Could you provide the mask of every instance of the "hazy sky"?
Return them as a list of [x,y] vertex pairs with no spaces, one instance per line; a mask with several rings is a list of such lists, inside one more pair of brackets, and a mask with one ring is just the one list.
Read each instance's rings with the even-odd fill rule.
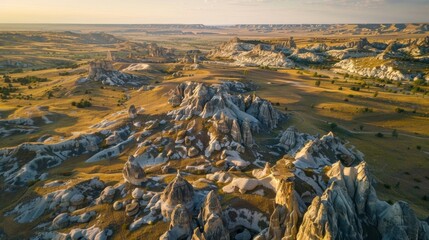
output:
[[149,0],[4,0],[0,0],[0,23],[7,23],[191,23],[214,24],[259,23],[350,23],[423,22],[429,22],[429,0]]

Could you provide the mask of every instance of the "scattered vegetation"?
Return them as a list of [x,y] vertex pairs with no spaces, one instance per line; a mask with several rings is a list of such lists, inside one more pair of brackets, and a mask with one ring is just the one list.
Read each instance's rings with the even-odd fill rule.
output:
[[383,138],[384,136],[384,134],[379,132],[374,135],[379,138]]
[[80,102],[75,102],[74,100],[71,104],[72,106],[76,106],[78,108],[84,108],[91,107],[92,105],[92,103],[91,102],[87,100],[81,99]]

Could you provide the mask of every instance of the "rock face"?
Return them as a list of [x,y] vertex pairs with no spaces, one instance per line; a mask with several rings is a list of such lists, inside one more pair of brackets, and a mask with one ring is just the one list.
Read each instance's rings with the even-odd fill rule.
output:
[[146,175],[143,168],[139,166],[134,157],[131,155],[128,160],[125,164],[123,170],[123,176],[125,180],[125,181],[137,186],[141,186],[143,183],[147,181],[146,176]]
[[283,239],[296,239],[302,215],[298,202],[297,198],[297,194],[294,189],[294,181],[286,179],[282,179],[279,184],[277,188],[276,199],[275,198],[276,205],[275,209],[270,219],[270,226],[268,234],[268,239],[274,239],[278,240]]
[[290,127],[280,135],[279,146],[283,147],[286,152],[291,152],[294,150],[295,153],[298,148],[301,148],[304,144],[306,140],[303,136],[300,135],[295,127]]
[[242,136],[240,128],[240,126],[237,120],[233,120],[232,126],[231,129],[231,135],[233,140],[239,143],[243,142],[242,141]]
[[295,159],[294,163],[296,166],[304,169],[309,167],[314,168],[329,165],[338,161],[339,160],[344,164],[348,166],[354,163],[362,161],[362,153],[353,151],[345,147],[340,139],[334,136],[332,132],[331,132],[324,136],[319,139],[311,140],[302,148],[295,154]]
[[248,121],[244,121],[243,124],[242,128],[243,130],[243,143],[247,146],[251,147],[254,143],[254,142],[251,130],[250,123]]
[[106,85],[119,86],[123,86],[127,85],[134,86],[140,86],[145,83],[144,79],[135,76],[130,74],[125,73],[115,70],[111,61],[107,60],[97,60],[89,64],[89,71],[87,79],[91,81],[95,81],[100,82]]
[[164,234],[160,237],[160,240],[166,240],[185,239],[189,239],[192,234],[191,219],[191,217],[186,207],[180,204],[174,208],[174,209],[171,215],[171,220],[169,230]]
[[217,195],[214,191],[210,191],[206,197],[202,206],[202,208],[198,217],[200,228],[196,228],[193,235],[192,239],[197,240],[229,240],[229,233],[226,227],[226,223],[222,216],[222,209]]
[[345,167],[338,161],[327,174],[330,178],[328,187],[321,196],[314,199],[304,216],[297,238],[302,239],[324,238],[335,239],[427,239],[429,235],[427,223],[418,220],[413,212],[406,203],[400,202],[390,205],[388,203],[378,200],[374,189],[371,184],[365,162],[361,163],[355,167]]
[[176,205],[180,204],[184,206],[188,211],[193,211],[193,202],[194,190],[191,184],[182,177],[179,171],[175,179],[169,183],[162,193],[161,196],[161,213],[165,218],[170,219],[172,211],[173,211]]
[[[261,43],[249,42],[243,41],[237,38],[235,38],[230,41],[223,44],[214,50],[210,52],[209,57],[212,58],[229,58],[235,60],[235,64],[242,66],[262,66],[285,67],[293,67],[294,65],[293,61],[286,57],[284,53],[290,51],[288,44],[272,46],[267,43]],[[294,42],[290,42],[289,46],[296,46]]]
[[334,66],[342,69],[348,72],[357,74],[362,76],[374,78],[386,79],[398,81],[409,80],[413,79],[416,75],[404,73],[399,70],[395,69],[395,68],[392,64],[386,65],[380,65],[376,67],[372,67],[370,68],[365,66],[361,66],[356,63],[356,60],[352,59],[345,59],[335,64]]

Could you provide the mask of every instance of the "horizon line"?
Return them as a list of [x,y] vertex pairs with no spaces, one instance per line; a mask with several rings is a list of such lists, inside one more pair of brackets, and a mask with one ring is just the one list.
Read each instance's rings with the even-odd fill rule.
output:
[[53,23],[26,23],[0,22],[0,24],[13,25],[21,24],[24,25],[192,25],[215,26],[226,26],[249,25],[346,25],[363,24],[361,25],[370,24],[368,25],[375,24],[429,24],[429,20],[428,22],[371,22],[365,23],[361,22],[361,23],[357,22],[343,23],[339,22],[335,23],[242,23],[220,24],[215,24],[193,23],[77,23],[67,22],[63,23],[59,22]]

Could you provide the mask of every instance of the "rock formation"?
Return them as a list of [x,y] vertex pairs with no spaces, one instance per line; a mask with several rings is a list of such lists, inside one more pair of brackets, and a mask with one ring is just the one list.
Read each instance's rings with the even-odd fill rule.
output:
[[139,165],[135,160],[134,156],[130,155],[128,160],[125,164],[123,168],[123,176],[125,181],[137,186],[141,186],[143,183],[147,181],[146,176],[146,175],[143,168],[139,166]]
[[348,166],[354,163],[362,161],[362,156],[360,152],[356,152],[352,150],[345,147],[340,139],[334,136],[332,132],[331,132],[324,136],[319,139],[311,140],[305,144],[305,146],[298,151],[295,155],[295,159],[294,163],[296,166],[304,169],[309,167],[314,168],[320,167],[333,164],[339,160],[344,164]]
[[164,190],[161,195],[161,212],[164,217],[168,219],[171,219],[171,214],[175,207],[179,204],[183,205],[188,211],[192,211],[194,206],[193,207],[193,202],[194,190],[191,184],[187,181],[181,176],[180,172],[178,172],[176,178],[168,184]]
[[129,117],[132,119],[136,118],[137,116],[137,110],[135,106],[133,105],[132,104],[129,108],[128,113]]
[[134,86],[140,86],[145,84],[145,79],[129,74],[125,73],[115,70],[111,61],[105,60],[98,60],[90,63],[89,66],[89,71],[88,75],[87,80],[101,82],[102,84],[116,86],[123,86],[127,85]]
[[[220,46],[209,53],[209,57],[214,59],[219,58],[229,58],[236,61],[235,62],[236,65],[245,66],[262,66],[285,67],[293,67],[294,63],[284,55],[283,51],[287,51],[287,49],[284,49],[287,44],[283,45],[278,45],[277,48],[282,48],[279,50],[273,47],[267,43],[263,43],[255,44],[255,41],[250,41],[248,42],[235,38],[228,42],[224,43]],[[288,45],[295,45],[293,41]]]
[[226,227],[226,223],[222,216],[222,209],[217,195],[214,191],[210,191],[206,197],[202,206],[202,208],[198,217],[200,227],[195,229],[192,239],[195,240],[229,240],[229,233]]
[[429,239],[429,228],[427,223],[417,219],[413,211],[403,202],[399,202],[392,205],[378,199],[369,177],[365,162],[361,163],[355,167],[345,167],[338,161],[327,174],[330,178],[329,185],[322,195],[315,197],[313,201],[304,215],[302,224],[297,235],[297,239],[327,238],[332,239]]
[[242,143],[242,136],[240,127],[237,120],[234,119],[232,123],[231,131],[231,135],[232,139],[238,143]]
[[167,240],[184,239],[188,239],[190,238],[192,234],[191,217],[186,207],[180,204],[174,208],[174,209],[171,215],[171,220],[169,230],[160,237],[160,240]]
[[[254,143],[252,132],[256,132],[261,129],[270,130],[275,128],[279,122],[284,116],[273,107],[271,103],[258,97],[249,95],[245,96],[242,94],[253,88],[252,84],[246,84],[238,82],[225,82],[208,86],[203,83],[188,82],[180,84],[170,92],[170,97],[169,102],[177,108],[167,113],[176,121],[188,120],[196,116],[200,117],[212,125],[209,134],[210,138],[208,146],[204,152],[207,158],[213,153],[219,152],[223,148],[233,147],[236,152],[243,153],[245,150],[242,143],[250,148]],[[196,156],[198,148],[195,145],[187,150],[189,156]],[[240,157],[230,151],[229,159]],[[190,143],[184,139],[187,147]],[[182,141],[178,137],[175,142]],[[172,151],[170,156],[176,156]]]
[[[295,192],[293,180],[288,180],[282,179],[277,187],[277,191],[275,201],[277,205],[273,214],[270,220],[269,239],[296,239],[302,215],[298,202],[297,197],[297,193]],[[271,221],[273,221],[273,225],[271,225]]]
[[254,142],[251,130],[250,123],[248,121],[244,121],[242,126],[243,136],[243,142],[246,146],[251,147],[254,143]]

